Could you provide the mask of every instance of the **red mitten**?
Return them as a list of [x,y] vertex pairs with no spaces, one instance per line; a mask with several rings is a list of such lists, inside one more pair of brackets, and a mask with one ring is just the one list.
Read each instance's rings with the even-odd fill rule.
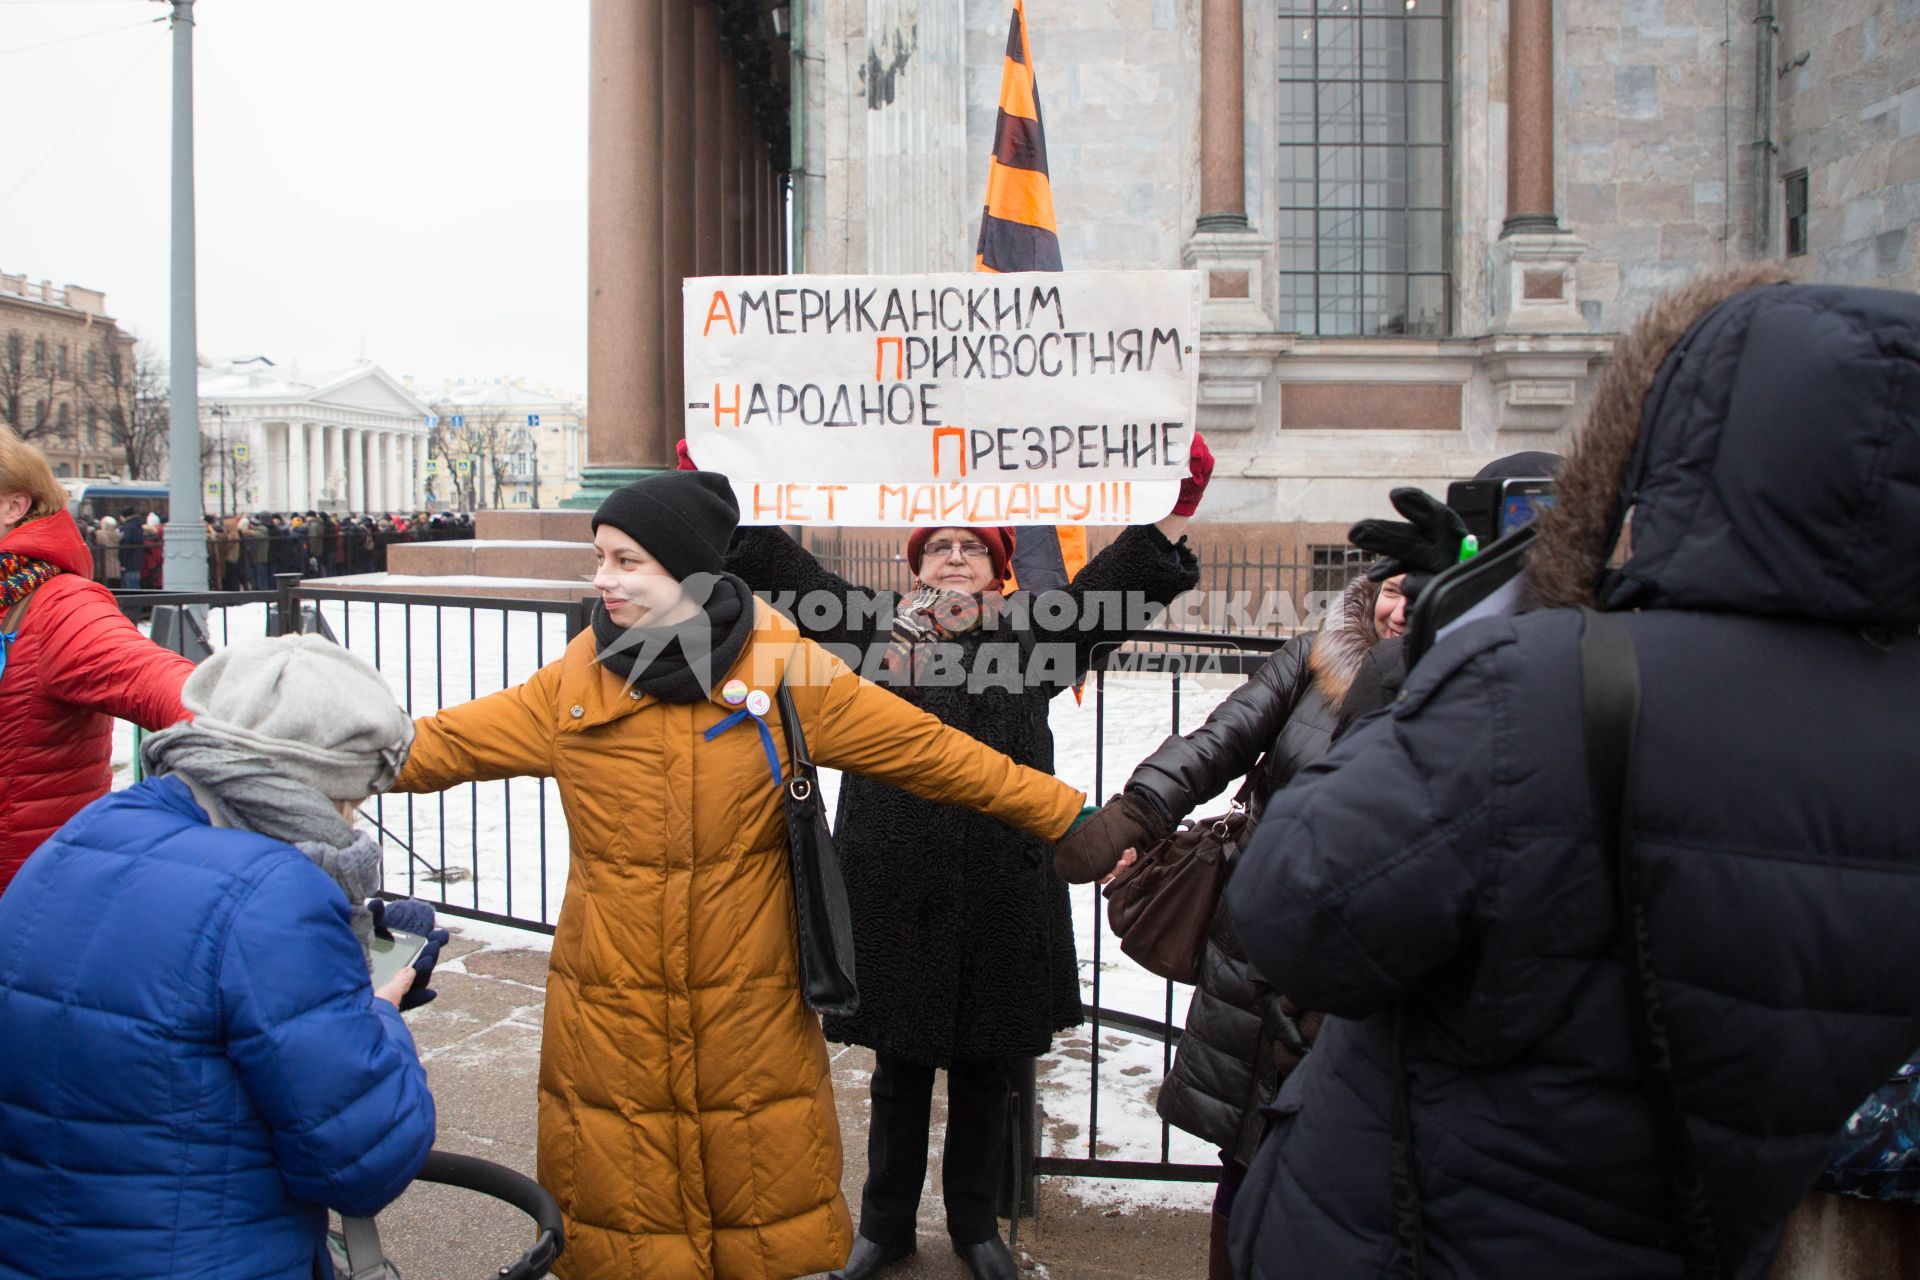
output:
[[1197,510],[1214,468],[1215,460],[1201,433],[1196,430],[1193,435],[1189,460],[1189,476],[1181,482],[1178,500],[1173,508],[1173,515],[1192,516]]
[[690,456],[687,441],[683,438],[676,443],[677,469],[683,471],[695,471],[699,469]]

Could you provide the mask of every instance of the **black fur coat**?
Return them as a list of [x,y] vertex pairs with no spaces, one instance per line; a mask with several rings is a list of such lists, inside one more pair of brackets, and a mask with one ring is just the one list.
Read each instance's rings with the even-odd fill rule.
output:
[[[1038,1055],[1048,1050],[1054,1032],[1083,1020],[1067,885],[1053,873],[1047,844],[965,808],[931,803],[870,779],[849,775],[842,780],[835,833],[852,909],[861,1005],[855,1016],[825,1018],[825,1034],[940,1068],[959,1060]],[[1122,626],[1019,627],[1017,596],[1001,626],[980,628],[947,642],[950,663],[975,677],[969,685],[898,688],[899,695],[1024,765],[1051,772],[1054,757],[1047,705],[1102,653],[1131,634]],[[869,675],[888,636],[894,600],[847,584],[777,529],[745,528],[737,535],[725,567],[792,614],[803,632]],[[1078,605],[1093,593],[1135,593],[1158,609],[1198,582],[1197,560],[1184,543],[1174,546],[1152,525],[1130,528],[1090,561],[1063,594]],[[861,617],[817,626],[820,616],[782,601],[780,594],[818,592],[862,603]]]

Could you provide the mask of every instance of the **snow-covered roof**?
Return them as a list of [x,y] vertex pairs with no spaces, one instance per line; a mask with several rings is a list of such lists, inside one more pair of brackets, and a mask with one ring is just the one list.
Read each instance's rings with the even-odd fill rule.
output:
[[414,385],[412,392],[417,398],[430,405],[469,409],[491,408],[559,412],[578,409],[578,397],[545,388],[528,387],[512,382],[496,381],[492,382],[458,382],[429,386]]
[[269,364],[263,361],[224,362],[201,368],[198,382],[199,396],[203,402],[246,403],[328,403],[408,417],[424,417],[427,407],[397,380],[372,362],[361,362],[342,368],[307,369],[296,363],[290,366]]

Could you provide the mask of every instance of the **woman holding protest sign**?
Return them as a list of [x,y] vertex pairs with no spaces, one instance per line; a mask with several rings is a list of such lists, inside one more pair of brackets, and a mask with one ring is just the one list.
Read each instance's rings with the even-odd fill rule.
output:
[[572,855],[547,988],[539,1089],[539,1177],[565,1212],[567,1249],[560,1273],[576,1280],[780,1280],[837,1266],[852,1243],[825,1040],[801,993],[784,782],[793,769],[785,707],[801,720],[805,747],[820,766],[879,776],[935,801],[978,807],[1043,841],[1060,838],[1081,811],[1081,793],[984,747],[855,675],[721,570],[739,511],[724,477],[667,472],[615,490],[594,514],[594,625],[525,683],[420,720],[411,756],[394,790],[418,792],[515,775],[556,778],[569,826]]
[[[1008,1070],[1016,1061],[1046,1053],[1055,1032],[1083,1020],[1067,886],[1052,870],[1046,844],[997,820],[907,794],[886,782],[850,777],[842,784],[836,835],[852,906],[861,1002],[855,1015],[825,1019],[829,1038],[875,1049],[868,1171],[855,1247],[839,1277],[864,1280],[915,1251],[915,1218],[926,1171],[933,1072],[948,1071],[949,1113],[942,1189],[952,1244],[976,1277],[1013,1277],[1014,1263],[998,1232],[995,1199],[1008,1129]],[[726,563],[758,592],[798,593],[801,632],[852,659],[901,698],[1027,765],[1050,772],[1054,764],[1047,703],[1079,682],[1096,660],[1198,580],[1197,562],[1182,537],[1211,473],[1213,458],[1197,433],[1176,510],[1156,525],[1128,527],[1059,593],[1005,592],[1016,531],[999,527],[915,529],[905,543],[914,582],[905,599],[863,590],[827,570],[777,528],[744,528],[736,537]],[[681,466],[693,467],[681,442]]]

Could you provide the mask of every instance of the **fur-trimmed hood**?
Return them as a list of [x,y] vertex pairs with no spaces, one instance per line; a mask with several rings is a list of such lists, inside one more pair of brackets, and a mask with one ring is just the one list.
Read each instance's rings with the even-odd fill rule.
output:
[[[1620,345],[1558,482],[1560,503],[1543,516],[1528,573],[1530,595],[1541,606],[1695,609],[1857,624],[1911,625],[1920,621],[1920,297],[1894,291],[1786,284],[1781,268],[1762,264],[1707,276],[1657,302]],[[1632,515],[1632,557],[1616,570],[1603,569],[1626,512]]]
[[1374,609],[1380,585],[1362,574],[1352,579],[1328,613],[1310,649],[1308,663],[1316,686],[1331,707],[1338,708],[1344,700],[1363,659],[1379,638],[1374,619]]

